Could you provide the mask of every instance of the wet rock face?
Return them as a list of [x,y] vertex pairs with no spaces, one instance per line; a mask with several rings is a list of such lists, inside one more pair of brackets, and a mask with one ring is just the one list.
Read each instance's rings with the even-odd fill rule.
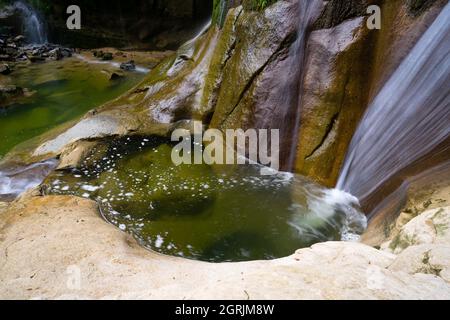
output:
[[323,184],[332,187],[337,179],[343,158],[354,131],[367,103],[369,87],[368,75],[370,75],[372,53],[366,44],[370,41],[371,34],[365,27],[365,18],[359,17],[344,22],[333,28],[317,30],[311,33],[309,41],[301,105],[302,109],[298,148],[296,160],[296,171],[304,175],[312,177]]
[[[412,16],[410,2],[394,1],[378,1],[382,11],[382,30],[369,31],[366,27],[364,15],[368,5],[377,2],[361,0],[353,1],[329,1],[315,25],[308,44],[309,48],[306,70],[298,146],[296,165],[296,171],[330,187],[334,186],[338,177],[343,160],[354,132],[367,106],[412,48],[438,14],[444,2],[436,1],[434,6],[428,7],[417,17]],[[360,21],[358,26],[352,25],[351,21]]]
[[[263,114],[270,108],[263,102],[272,95],[276,83],[270,84],[267,78],[272,78],[271,74],[278,71],[276,65],[286,59],[288,55],[289,47],[295,39],[295,15],[298,7],[294,4],[285,2],[279,2],[264,13],[244,11],[234,25],[234,40],[231,44],[229,55],[223,70],[223,74],[214,114],[210,125],[221,129],[232,128],[245,128],[253,127],[259,118],[267,116]],[[272,101],[272,108],[276,108],[277,101]],[[276,117],[276,112],[271,114]],[[262,98],[259,94],[263,94]]]
[[249,128],[281,129],[281,158],[286,160],[292,144],[292,137],[291,132],[293,121],[284,122],[288,119],[295,119],[295,114],[286,114],[297,109],[291,107],[298,101],[285,98],[292,94],[296,95],[298,88],[298,75],[292,67],[296,63],[290,53],[291,47],[296,37],[298,2],[286,2],[282,1],[274,4],[264,11],[257,11],[245,10],[236,22],[234,29],[234,38],[224,67],[211,126],[222,130],[241,128],[245,130]]

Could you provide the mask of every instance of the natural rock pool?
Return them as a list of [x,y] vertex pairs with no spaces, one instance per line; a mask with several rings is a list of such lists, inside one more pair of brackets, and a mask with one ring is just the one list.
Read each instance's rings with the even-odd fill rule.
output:
[[339,191],[325,189],[299,176],[283,173],[267,176],[260,176],[260,168],[254,165],[232,166],[186,165],[175,166],[171,160],[172,146],[163,140],[154,138],[129,137],[109,142],[107,149],[103,146],[91,151],[80,170],[54,172],[46,181],[44,188],[49,194],[69,194],[97,200],[104,218],[121,229],[134,235],[143,246],[165,254],[214,262],[279,258],[292,254],[295,250],[319,242],[330,240],[351,240],[364,230],[366,221],[364,216],[358,211],[356,199]]
[[22,98],[5,108],[0,108],[0,158],[16,145],[39,135],[63,123],[81,116],[89,110],[115,98],[141,81],[146,74],[137,72],[126,72],[123,77],[114,80],[110,80],[112,73],[117,72],[116,67],[105,64],[94,64],[74,57],[58,61],[31,64],[25,63],[16,65],[11,77],[3,77],[0,84],[16,86],[26,88],[31,92],[31,96]]

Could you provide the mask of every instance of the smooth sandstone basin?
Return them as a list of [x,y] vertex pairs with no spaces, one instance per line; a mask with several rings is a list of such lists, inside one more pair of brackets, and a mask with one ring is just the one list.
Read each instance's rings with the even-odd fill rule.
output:
[[[4,299],[24,298],[29,299],[64,299],[68,298],[123,299],[353,299],[450,299],[450,286],[447,277],[421,269],[419,264],[428,262],[420,258],[424,251],[418,250],[416,268],[411,268],[411,248],[397,255],[359,243],[329,242],[315,245],[310,248],[300,250],[291,256],[277,260],[214,264],[161,255],[142,248],[129,236],[101,219],[95,202],[69,196],[52,196],[42,197],[26,196],[12,204],[0,207],[0,297]],[[449,246],[447,231],[431,239],[428,247]],[[449,271],[450,261],[444,259],[439,267],[444,275]],[[445,220],[441,217],[450,216],[450,207],[441,209],[439,223]],[[407,263],[402,263],[403,253],[408,255]]]

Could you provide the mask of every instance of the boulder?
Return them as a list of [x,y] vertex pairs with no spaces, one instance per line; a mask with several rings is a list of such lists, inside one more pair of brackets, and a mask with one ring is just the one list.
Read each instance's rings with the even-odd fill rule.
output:
[[8,64],[0,64],[0,74],[4,75],[8,75],[12,72]]
[[370,85],[367,75],[370,70],[371,49],[367,44],[371,39],[371,34],[365,25],[365,19],[360,16],[328,29],[322,29],[312,32],[309,38],[301,102],[302,109],[295,166],[295,171],[329,187],[333,187],[338,177],[345,154],[354,132],[368,102],[368,93]]
[[121,69],[127,71],[131,71],[136,69],[136,68],[135,64],[133,60],[130,60],[130,61],[123,63],[121,63],[120,68]]
[[15,43],[20,44],[25,40],[25,37],[23,35],[20,35],[16,36],[13,40]]
[[111,73],[109,80],[112,81],[114,81],[124,77],[123,75],[115,72]]
[[112,53],[108,52],[107,52],[105,53],[101,56],[102,61],[103,60],[104,61],[113,60],[113,56]]

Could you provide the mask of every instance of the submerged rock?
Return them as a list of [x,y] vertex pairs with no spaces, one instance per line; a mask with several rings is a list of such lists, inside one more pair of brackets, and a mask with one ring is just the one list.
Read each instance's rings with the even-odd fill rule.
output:
[[5,108],[12,104],[16,101],[16,99],[21,97],[24,95],[24,91],[25,90],[20,87],[13,85],[1,86],[0,84],[0,109]]
[[114,81],[124,77],[124,75],[114,72],[112,73],[111,74],[109,80],[112,81]]
[[48,52],[48,57],[52,60],[59,60],[63,58],[63,56],[62,52],[60,48],[56,48]]
[[31,97],[35,92],[36,91],[30,91],[30,90],[26,88],[22,88],[14,85],[10,85],[4,86],[0,85],[0,109],[3,108],[7,108],[15,104],[15,103],[19,103],[24,99]]
[[109,53],[104,53],[101,58],[102,60],[106,61],[110,60],[113,60],[113,56],[112,53],[111,53],[107,52]]
[[113,54],[111,52],[95,51],[94,49],[93,53],[94,57],[95,57],[104,61],[114,60],[113,59]]

